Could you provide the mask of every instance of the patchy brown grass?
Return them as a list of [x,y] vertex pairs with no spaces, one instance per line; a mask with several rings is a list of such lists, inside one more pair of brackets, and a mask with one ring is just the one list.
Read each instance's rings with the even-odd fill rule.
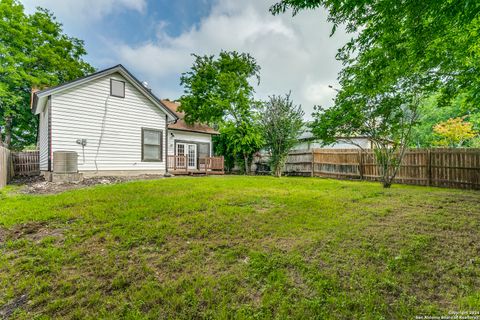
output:
[[474,310],[480,303],[480,192],[401,186],[384,191],[378,184],[301,178],[274,179],[269,177],[209,177],[168,179],[103,186],[46,196],[7,195],[0,203],[0,309],[4,317],[29,319],[34,317],[59,318],[230,318],[271,318],[402,319],[422,315],[442,315],[451,310]]

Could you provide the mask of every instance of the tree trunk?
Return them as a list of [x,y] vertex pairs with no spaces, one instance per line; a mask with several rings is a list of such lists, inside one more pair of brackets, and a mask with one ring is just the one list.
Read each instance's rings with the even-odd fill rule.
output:
[[390,188],[392,184],[391,181],[384,180],[383,183],[383,188]]
[[10,116],[5,118],[5,145],[8,149],[9,148],[11,144],[12,130],[12,117]]
[[250,174],[250,170],[248,160],[248,155],[246,155],[244,154],[245,170],[245,175],[249,175]]
[[279,164],[278,163],[275,167],[275,176],[279,178],[281,177],[282,172],[281,168],[283,167]]

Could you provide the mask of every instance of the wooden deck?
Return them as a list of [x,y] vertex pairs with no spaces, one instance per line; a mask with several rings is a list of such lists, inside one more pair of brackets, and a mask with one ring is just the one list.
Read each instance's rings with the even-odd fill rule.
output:
[[168,168],[168,172],[177,175],[224,175],[224,157],[209,157],[199,158],[195,168],[188,167],[188,156],[179,156],[169,155],[167,158]]

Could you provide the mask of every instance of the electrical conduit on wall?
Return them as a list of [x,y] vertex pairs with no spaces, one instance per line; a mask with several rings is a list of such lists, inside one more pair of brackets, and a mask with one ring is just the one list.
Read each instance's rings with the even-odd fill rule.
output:
[[98,173],[98,169],[97,160],[100,148],[104,133],[105,129],[107,113],[108,109],[108,103],[110,96],[111,95],[107,95],[104,106],[104,112],[101,125],[101,129],[97,147],[96,154],[94,160],[95,167],[96,169],[95,173],[97,174]]

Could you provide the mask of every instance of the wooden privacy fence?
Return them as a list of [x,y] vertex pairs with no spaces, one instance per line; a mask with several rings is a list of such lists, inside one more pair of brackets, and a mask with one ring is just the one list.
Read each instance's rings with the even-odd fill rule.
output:
[[39,151],[25,151],[23,152],[13,152],[12,157],[15,175],[20,176],[32,176],[40,174],[40,166]]
[[0,189],[4,187],[10,180],[13,176],[14,172],[13,171],[13,167],[11,157],[11,151],[6,148],[2,146],[0,146]]
[[[480,189],[480,149],[411,149],[406,152],[395,180],[396,183],[471,189]],[[311,176],[327,177],[345,179],[377,180],[380,178],[379,167],[376,162],[373,150],[363,151],[356,149],[315,149],[310,151],[294,151],[289,154],[284,171],[286,175]],[[266,159],[256,158],[258,169]]]

